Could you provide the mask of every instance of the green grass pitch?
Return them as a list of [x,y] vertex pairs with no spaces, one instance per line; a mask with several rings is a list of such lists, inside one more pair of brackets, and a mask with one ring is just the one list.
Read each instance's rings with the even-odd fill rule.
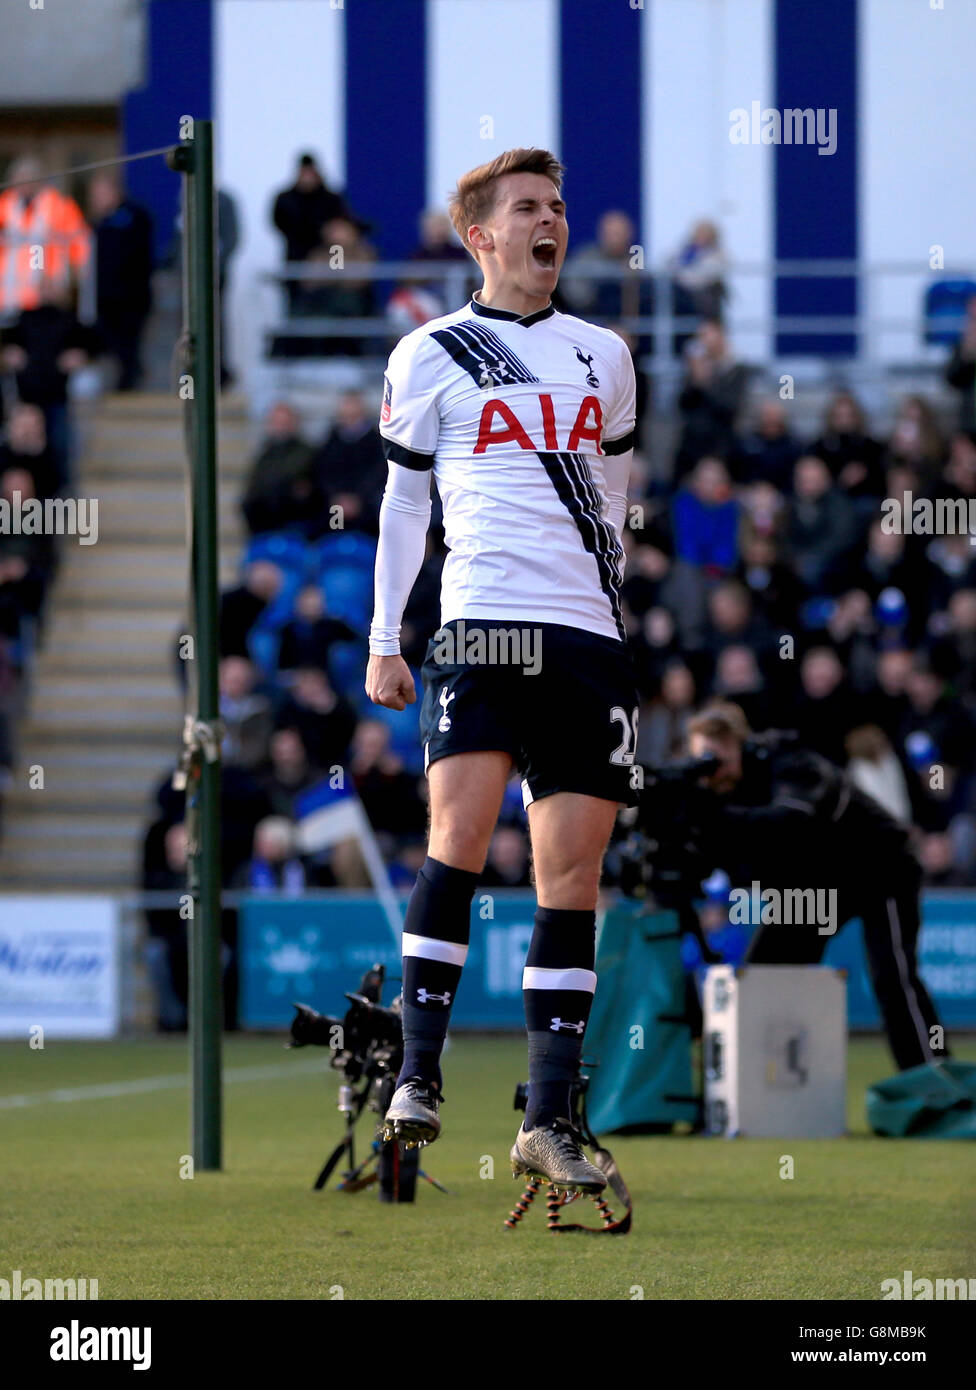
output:
[[[516,1038],[456,1036],[445,1058],[444,1136],[421,1160],[451,1195],[421,1183],[415,1205],[382,1205],[374,1187],[357,1194],[311,1191],[315,1174],[340,1133],[336,1074],[326,1070],[320,1051],[284,1052],[281,1038],[233,1036],[225,1040],[225,1171],[180,1178],[188,1146],[188,1100],[186,1040],[167,1039],[91,1044],[51,1042],[36,1052],[23,1043],[0,1044],[0,1155],[4,1176],[0,1277],[96,1278],[101,1299],[331,1299],[438,1299],[618,1299],[733,1299],[879,1299],[881,1281],[908,1270],[929,1278],[976,1276],[972,1148],[961,1142],[883,1141],[868,1134],[864,1116],[864,1087],[893,1070],[879,1038],[852,1037],[848,1066],[849,1137],[837,1141],[725,1140],[696,1137],[611,1138],[609,1142],[636,1204],[633,1231],[621,1237],[548,1234],[541,1199],[514,1233],[502,1224],[522,1188],[511,1177],[507,1156],[519,1119],[511,1107],[515,1082],[525,1077],[524,1043]],[[976,1040],[956,1040],[960,1060],[976,1060]],[[780,1178],[780,1156],[794,1157],[795,1178]],[[364,1153],[372,1116],[361,1119],[356,1140]],[[593,1204],[580,1202],[578,1218],[596,1224]]]

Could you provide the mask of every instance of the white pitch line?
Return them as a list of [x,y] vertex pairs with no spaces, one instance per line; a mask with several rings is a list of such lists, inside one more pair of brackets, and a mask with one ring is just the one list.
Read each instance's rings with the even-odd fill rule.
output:
[[[59,1103],[116,1098],[162,1090],[189,1087],[190,1077],[183,1073],[69,1088],[52,1089],[48,1091],[0,1096],[0,1110],[32,1107],[50,1102]],[[309,1059],[290,1065],[280,1065],[230,1068],[223,1071],[223,1081],[231,1083],[281,1079],[328,1070],[324,1062],[314,1063]]]

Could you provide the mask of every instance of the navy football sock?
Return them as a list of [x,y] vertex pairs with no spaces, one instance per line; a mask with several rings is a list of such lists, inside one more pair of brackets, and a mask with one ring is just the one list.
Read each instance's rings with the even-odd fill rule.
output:
[[597,978],[593,970],[595,949],[595,911],[538,908],[523,977],[523,994],[529,1045],[529,1087],[524,1126],[526,1130],[570,1115],[570,1087],[578,1074],[584,1038]]
[[470,909],[478,874],[456,869],[428,856],[420,869],[406,912],[403,936],[402,984],[404,1057],[397,1085],[414,1076],[441,1086],[440,1056],[447,1033],[450,1014],[466,956],[470,931]]

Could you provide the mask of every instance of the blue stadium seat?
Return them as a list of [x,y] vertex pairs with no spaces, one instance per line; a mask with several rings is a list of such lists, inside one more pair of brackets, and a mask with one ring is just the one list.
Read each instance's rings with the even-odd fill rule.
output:
[[349,531],[330,534],[323,537],[311,547],[312,562],[318,574],[324,574],[334,566],[353,567],[372,573],[375,560],[376,540],[360,532]]
[[[930,285],[925,294],[924,311],[926,322],[923,342],[929,345],[952,347],[961,335],[967,300],[976,294],[976,280],[942,280]],[[933,325],[929,320],[944,321],[944,326],[939,322]]]
[[402,759],[407,770],[416,776],[423,773],[423,747],[420,740],[419,723],[420,682],[418,672],[412,670],[418,695],[418,702],[400,712],[368,703],[362,717],[377,719],[386,724],[391,730],[391,747]]
[[277,672],[280,643],[280,630],[269,626],[262,627],[260,623],[250,630],[247,641],[248,649],[252,661],[259,671],[264,682],[272,682]]
[[273,562],[287,572],[299,574],[303,577],[309,573],[311,556],[307,544],[298,533],[289,531],[268,533],[254,537],[247,546],[242,561],[244,567],[255,561],[264,560]]
[[248,638],[248,649],[252,659],[266,680],[272,680],[277,671],[281,629],[293,616],[296,597],[304,582],[304,576],[300,573],[285,569],[282,587],[278,594],[263,611],[251,629]]
[[369,624],[373,597],[372,573],[358,566],[337,565],[330,567],[321,574],[320,581],[329,614],[342,619],[359,632],[365,634]]
[[371,708],[364,691],[365,672],[368,659],[368,646],[365,642],[340,642],[331,647],[329,658],[330,669],[335,688],[350,701],[360,714],[364,714],[366,706]]

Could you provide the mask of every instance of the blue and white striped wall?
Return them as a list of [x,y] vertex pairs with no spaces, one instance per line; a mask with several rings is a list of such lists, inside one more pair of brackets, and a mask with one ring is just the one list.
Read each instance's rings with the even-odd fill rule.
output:
[[[943,246],[947,265],[976,267],[976,145],[972,137],[972,66],[976,51],[976,0],[895,0],[470,0],[150,0],[149,82],[127,102],[126,141],[131,150],[169,138],[179,113],[212,114],[217,121],[220,182],[239,199],[244,227],[231,316],[241,320],[254,273],[280,258],[280,240],[270,224],[270,198],[289,178],[298,152],[310,148],[360,212],[375,223],[382,252],[404,254],[416,241],[416,216],[423,205],[443,205],[458,173],[515,144],[547,146],[563,158],[573,241],[590,239],[599,211],[614,205],[632,213],[652,265],[672,253],[692,221],[705,215],[720,222],[730,259],[751,265],[778,258],[863,258],[869,262],[918,261],[918,281],[884,280],[875,308],[913,318],[933,245]],[[739,324],[764,318],[775,307],[792,314],[844,313],[864,306],[865,286],[849,276],[808,285],[743,276],[735,281],[732,313]],[[826,158],[812,148],[731,143],[729,113],[756,101],[764,107],[834,107],[838,113],[838,151]],[[736,345],[752,358],[805,350],[811,339],[794,333],[773,344],[763,333],[740,331]],[[918,349],[916,332],[885,339],[884,356],[909,357]]]

